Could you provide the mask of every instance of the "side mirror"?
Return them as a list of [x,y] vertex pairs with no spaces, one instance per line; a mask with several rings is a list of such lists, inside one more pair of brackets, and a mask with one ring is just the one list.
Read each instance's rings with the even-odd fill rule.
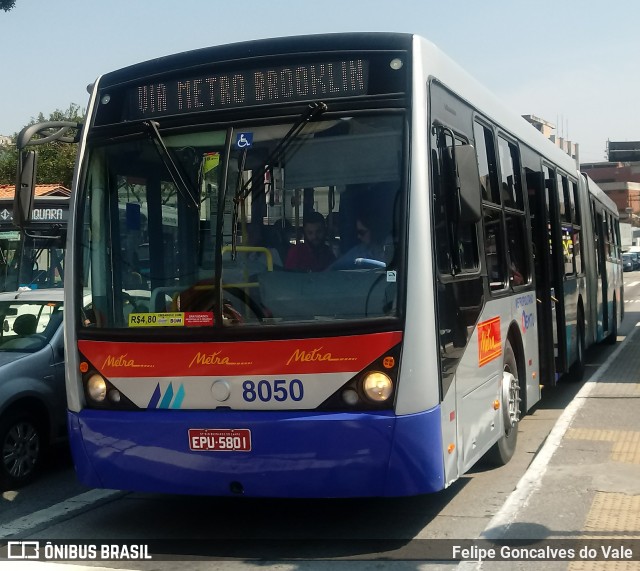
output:
[[460,221],[470,223],[478,222],[481,218],[481,193],[479,172],[475,150],[472,145],[462,145],[455,148],[455,157],[457,169],[459,200],[459,213]]
[[35,151],[22,152],[19,156],[17,176],[13,210],[13,221],[16,226],[23,228],[31,219],[36,182],[37,159],[37,155]]

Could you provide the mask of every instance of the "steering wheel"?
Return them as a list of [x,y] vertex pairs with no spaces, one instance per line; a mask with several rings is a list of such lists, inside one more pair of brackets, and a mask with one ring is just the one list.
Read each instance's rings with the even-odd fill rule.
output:
[[386,263],[382,261],[376,259],[366,258],[356,258],[354,261],[354,266],[358,268],[375,269],[382,269],[386,268]]
[[[229,294],[236,298],[252,312],[257,319],[261,321],[266,317],[268,317],[265,309],[242,288],[231,287],[224,289],[224,294]],[[225,309],[228,309],[232,314],[234,313],[241,318],[240,322],[245,321],[241,314],[233,306],[230,301],[223,298],[223,317],[225,313]]]
[[[251,311],[256,320],[261,320],[269,316],[267,311],[242,288],[238,287],[229,287],[223,289],[222,310],[223,319],[227,320],[231,324],[236,324],[243,323],[246,319],[241,310],[236,309],[232,300],[226,298],[232,296]],[[181,292],[179,299],[179,311],[195,311],[214,312],[215,302],[211,294],[213,290],[212,286],[201,288],[195,287]]]

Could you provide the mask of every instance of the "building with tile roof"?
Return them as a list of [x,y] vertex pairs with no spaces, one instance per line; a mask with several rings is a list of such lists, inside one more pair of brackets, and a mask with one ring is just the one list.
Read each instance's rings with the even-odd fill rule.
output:
[[[36,197],[50,196],[53,197],[70,197],[71,191],[60,184],[42,184],[40,185],[36,185],[35,192]],[[13,199],[15,192],[15,185],[5,184],[0,184],[0,200],[5,199]]]

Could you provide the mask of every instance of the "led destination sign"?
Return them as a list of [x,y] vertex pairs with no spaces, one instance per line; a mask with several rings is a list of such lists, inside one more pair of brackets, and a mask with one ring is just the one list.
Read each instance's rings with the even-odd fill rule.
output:
[[[39,223],[66,223],[68,220],[68,207],[52,206],[47,207],[37,207],[33,208],[30,222]],[[0,206],[0,225],[9,224],[13,222],[13,214],[11,209]]]
[[247,106],[318,99],[326,99],[362,95],[367,94],[368,82],[368,62],[361,59],[348,60],[257,69],[170,80],[139,85],[129,90],[127,96],[128,110],[127,119],[141,119],[163,115],[169,115]]

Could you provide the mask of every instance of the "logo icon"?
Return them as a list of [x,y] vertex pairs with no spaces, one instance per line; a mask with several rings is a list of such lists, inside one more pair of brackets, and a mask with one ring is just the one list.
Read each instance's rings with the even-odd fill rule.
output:
[[253,143],[253,133],[247,132],[242,132],[237,134],[236,140],[236,144],[237,148],[250,148]]
[[147,406],[147,409],[152,409],[156,408],[165,409],[179,409],[181,406],[185,396],[185,389],[183,383],[180,384],[176,393],[174,393],[173,383],[170,382],[166,390],[163,395],[159,382],[157,385]]
[[9,541],[7,544],[7,559],[39,559],[40,554],[39,551],[39,541]]

